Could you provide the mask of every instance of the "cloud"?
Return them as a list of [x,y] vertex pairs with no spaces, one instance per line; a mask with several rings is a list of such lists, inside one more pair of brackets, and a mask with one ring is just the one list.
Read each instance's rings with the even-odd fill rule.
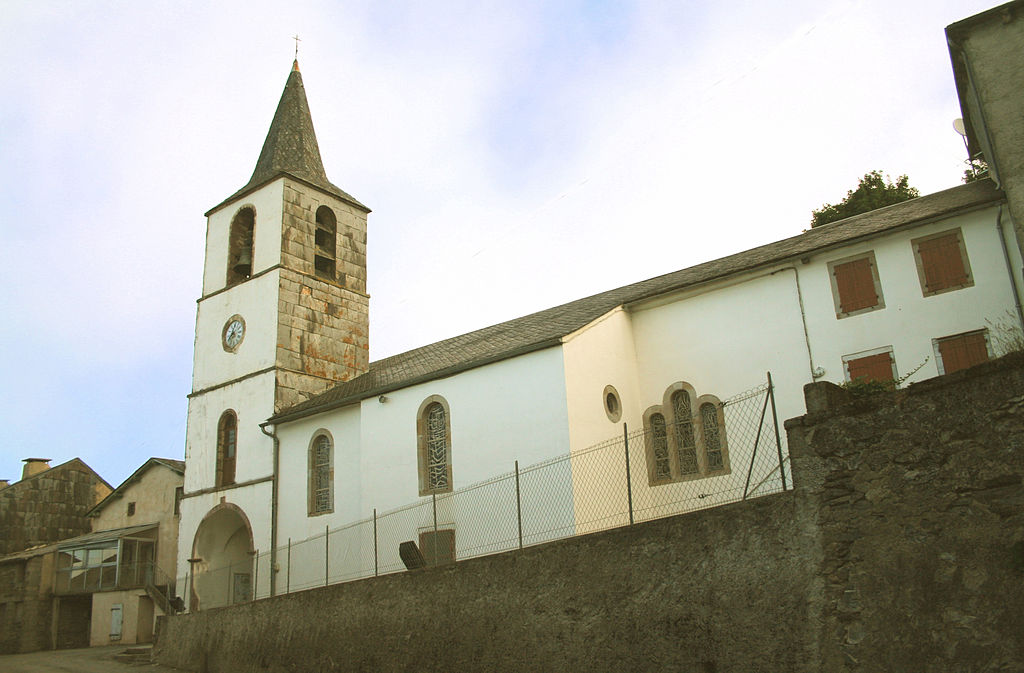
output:
[[963,146],[949,125],[958,112],[942,28],[989,6],[980,2],[864,2],[618,3],[272,3],[14,3],[0,17],[0,57],[13,66],[0,73],[5,98],[0,105],[0,233],[3,244],[0,344],[12,355],[5,382],[18,394],[0,415],[9,435],[0,457],[0,476],[16,476],[20,458],[47,445],[63,455],[80,455],[111,481],[119,481],[153,452],[182,451],[196,299],[199,293],[205,232],[203,212],[243,185],[250,175],[290,66],[295,32],[301,36],[299,58],[325,164],[331,179],[374,209],[370,217],[371,354],[376,358],[799,232],[816,206],[839,199],[870,169],[907,174],[924,193],[956,185],[962,172]]

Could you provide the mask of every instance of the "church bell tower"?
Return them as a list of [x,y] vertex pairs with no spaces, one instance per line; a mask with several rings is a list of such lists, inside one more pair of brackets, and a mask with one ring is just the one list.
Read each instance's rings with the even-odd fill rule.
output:
[[[247,592],[267,593],[266,579],[257,577],[260,586],[251,586],[253,553],[270,551],[273,523],[274,441],[259,427],[269,416],[368,370],[368,296],[366,292],[366,240],[368,208],[328,180],[322,162],[297,61],[293,65],[252,176],[244,187],[207,212],[207,232],[202,294],[198,300],[192,391],[190,395],[186,444],[186,477],[179,536],[179,569],[191,568],[193,579],[189,607],[245,601]],[[223,568],[236,579],[203,582]]]

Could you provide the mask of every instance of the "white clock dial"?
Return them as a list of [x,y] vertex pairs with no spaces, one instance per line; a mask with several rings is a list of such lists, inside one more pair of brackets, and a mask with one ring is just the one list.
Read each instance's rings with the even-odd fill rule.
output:
[[244,338],[245,328],[244,320],[239,316],[234,316],[226,323],[223,333],[223,344],[226,350],[233,351],[238,347]]

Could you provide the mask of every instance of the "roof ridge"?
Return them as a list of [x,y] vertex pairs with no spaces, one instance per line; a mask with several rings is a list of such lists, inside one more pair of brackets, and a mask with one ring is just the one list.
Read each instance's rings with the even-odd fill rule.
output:
[[288,421],[434,378],[450,376],[461,371],[550,346],[619,305],[630,304],[787,260],[812,254],[859,239],[964,210],[983,206],[1005,198],[990,179],[954,187],[805,231],[793,236],[548,308],[373,361],[366,373],[335,385],[325,391],[274,415],[270,422]]

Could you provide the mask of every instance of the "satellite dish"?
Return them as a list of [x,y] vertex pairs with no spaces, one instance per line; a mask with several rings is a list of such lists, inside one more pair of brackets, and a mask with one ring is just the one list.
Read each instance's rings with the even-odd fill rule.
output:
[[953,126],[955,131],[962,136],[966,137],[966,132],[964,123],[962,118],[957,118],[953,120]]

